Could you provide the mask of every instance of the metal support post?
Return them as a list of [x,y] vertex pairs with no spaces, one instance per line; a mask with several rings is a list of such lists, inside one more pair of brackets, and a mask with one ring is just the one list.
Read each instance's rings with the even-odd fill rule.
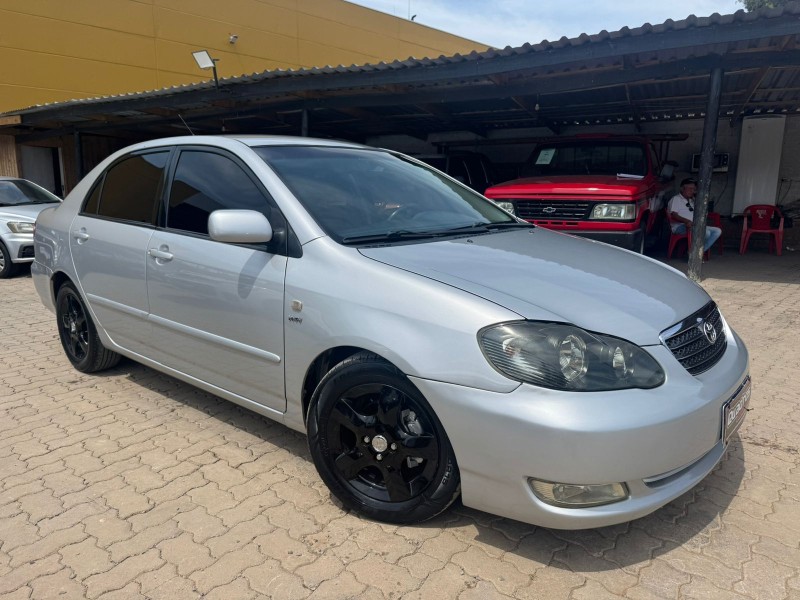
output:
[[710,189],[719,116],[719,110],[722,87],[723,71],[721,67],[717,67],[711,70],[710,79],[710,86],[703,133],[699,174],[698,190],[695,202],[692,229],[692,243],[689,252],[688,277],[698,283],[701,278],[701,274]]

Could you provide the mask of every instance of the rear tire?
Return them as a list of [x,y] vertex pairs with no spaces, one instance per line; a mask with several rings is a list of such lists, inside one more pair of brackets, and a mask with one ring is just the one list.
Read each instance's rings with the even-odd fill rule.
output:
[[112,367],[118,364],[121,358],[119,354],[105,348],[100,340],[92,320],[80,296],[72,283],[65,283],[59,289],[56,300],[56,311],[59,336],[63,347],[68,359],[77,370],[86,373],[98,372]]
[[322,379],[313,396],[307,419],[309,447],[319,474],[334,495],[347,507],[376,520],[398,524],[416,523],[434,517],[449,507],[460,493],[460,479],[454,453],[442,426],[427,401],[406,376],[395,367],[374,354],[361,352],[339,363]]
[[0,279],[12,277],[17,271],[18,266],[12,262],[10,253],[2,242],[0,242]]

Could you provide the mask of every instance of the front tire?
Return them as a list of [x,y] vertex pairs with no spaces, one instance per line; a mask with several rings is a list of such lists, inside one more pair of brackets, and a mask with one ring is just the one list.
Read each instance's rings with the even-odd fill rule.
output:
[[115,366],[120,361],[121,355],[105,348],[100,340],[93,322],[81,298],[73,284],[66,283],[59,288],[56,300],[56,311],[59,334],[63,349],[73,366],[79,371],[86,373],[98,372]]
[[307,419],[309,447],[319,474],[334,495],[347,507],[376,520],[399,524],[415,523],[429,519],[444,511],[457,497],[460,490],[460,479],[454,453],[442,426],[428,403],[416,387],[395,367],[374,354],[361,352],[339,363],[322,379],[313,396]]
[[2,242],[0,242],[0,279],[12,277],[17,271],[17,265],[12,262],[10,253]]

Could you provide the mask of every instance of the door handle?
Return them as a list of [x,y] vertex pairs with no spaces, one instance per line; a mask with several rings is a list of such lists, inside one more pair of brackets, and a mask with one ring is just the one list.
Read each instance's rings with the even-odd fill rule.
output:
[[160,249],[152,248],[148,249],[148,255],[160,261],[166,262],[171,260],[174,258],[173,254],[167,251],[168,247],[163,245]]
[[82,228],[82,229],[73,232],[73,236],[79,244],[84,242],[90,239],[90,235]]

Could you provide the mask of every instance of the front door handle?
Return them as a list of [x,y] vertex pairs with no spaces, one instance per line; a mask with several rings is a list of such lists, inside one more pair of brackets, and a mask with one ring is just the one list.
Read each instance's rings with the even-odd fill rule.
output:
[[167,262],[173,259],[174,257],[172,253],[168,252],[168,247],[165,245],[163,245],[159,248],[152,248],[148,249],[148,255],[156,259],[160,263]]
[[76,241],[80,244],[90,239],[90,235],[86,231],[84,227],[79,230],[73,231],[73,236]]

